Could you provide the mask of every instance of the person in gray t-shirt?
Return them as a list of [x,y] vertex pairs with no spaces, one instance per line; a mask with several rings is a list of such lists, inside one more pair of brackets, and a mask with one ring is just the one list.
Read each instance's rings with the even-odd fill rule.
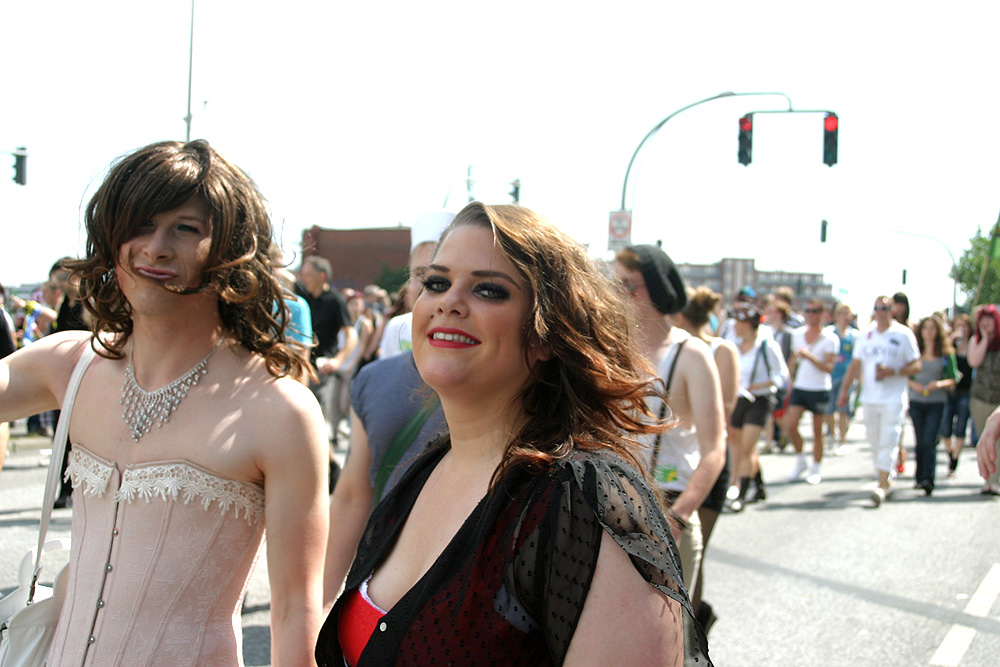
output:
[[915,438],[916,479],[915,488],[922,488],[926,495],[931,495],[935,483],[936,448],[940,438],[940,428],[948,391],[955,386],[957,364],[954,354],[954,349],[945,333],[943,323],[933,316],[921,319],[916,332],[922,365],[921,370],[908,378],[909,413],[914,426]]

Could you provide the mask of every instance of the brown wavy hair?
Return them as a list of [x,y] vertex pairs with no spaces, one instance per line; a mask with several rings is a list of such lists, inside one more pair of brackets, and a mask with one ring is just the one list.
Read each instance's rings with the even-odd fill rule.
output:
[[195,195],[202,199],[210,212],[211,244],[207,265],[202,277],[202,289],[217,293],[220,316],[225,327],[245,348],[262,356],[270,374],[276,377],[308,373],[301,359],[287,346],[283,332],[290,317],[268,257],[273,232],[265,201],[254,182],[240,169],[225,159],[202,139],[186,143],[170,141],[153,143],[118,159],[86,208],[85,221],[88,235],[86,258],[65,263],[79,278],[80,297],[93,317],[92,332],[110,332],[113,336],[95,336],[110,358],[123,358],[123,348],[133,329],[131,308],[118,284],[115,268],[121,245],[136,234],[139,224],[160,213],[176,209]]
[[925,322],[930,321],[934,322],[936,328],[936,332],[932,354],[936,357],[940,357],[954,355],[955,351],[947,334],[944,322],[936,314],[922,318],[913,330],[918,343],[918,349],[922,355],[925,351],[925,344],[922,333],[922,329]]
[[494,483],[509,471],[519,468],[538,473],[548,470],[555,461],[568,457],[576,448],[589,451],[612,450],[643,472],[648,467],[639,453],[641,447],[634,436],[666,430],[670,426],[648,410],[646,399],[653,396],[664,398],[662,382],[641,353],[634,334],[637,330],[631,307],[617,283],[602,272],[580,244],[533,211],[516,205],[486,205],[475,201],[464,208],[442,234],[438,249],[456,226],[471,225],[491,229],[499,249],[512,262],[530,288],[533,302],[530,316],[521,329],[526,362],[530,345],[548,346],[552,352],[551,359],[534,364],[532,379],[514,400],[527,412],[527,419],[506,445],[503,460],[493,479]]
[[710,320],[710,315],[722,300],[722,296],[706,286],[700,286],[692,290],[689,288],[688,303],[681,312],[693,326],[700,328],[708,324]]

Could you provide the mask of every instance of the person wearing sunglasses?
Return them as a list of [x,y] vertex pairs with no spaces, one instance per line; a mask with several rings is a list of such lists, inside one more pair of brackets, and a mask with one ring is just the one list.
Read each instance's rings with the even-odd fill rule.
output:
[[[796,463],[789,481],[797,481],[805,474],[808,484],[818,484],[821,480],[821,464],[824,452],[824,416],[832,388],[832,372],[840,347],[839,337],[831,330],[823,327],[824,304],[819,298],[811,298],[806,307],[806,325],[795,330],[792,334],[792,354],[789,362],[790,370],[793,379],[786,422],[790,440],[797,454]],[[812,413],[813,437],[813,462],[809,465],[803,451],[803,440],[798,428],[799,421],[806,410]]]
[[847,405],[847,390],[856,378],[861,380],[860,400],[868,438],[872,448],[877,485],[869,497],[877,508],[887,499],[895,472],[895,465],[904,415],[904,399],[907,389],[907,378],[921,370],[920,354],[915,336],[911,329],[894,320],[892,314],[892,302],[888,297],[878,296],[874,302],[873,322],[856,342],[852,361],[846,372],[837,400],[838,407]]

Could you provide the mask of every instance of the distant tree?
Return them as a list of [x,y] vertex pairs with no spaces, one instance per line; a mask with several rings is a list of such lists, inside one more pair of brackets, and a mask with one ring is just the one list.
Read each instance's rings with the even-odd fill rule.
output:
[[977,304],[1000,303],[1000,258],[996,247],[991,248],[991,242],[992,234],[984,235],[980,227],[975,236],[970,239],[970,246],[963,252],[951,274],[952,278],[956,280],[961,288],[968,296],[965,306],[966,311],[972,308],[976,290],[979,284],[984,262],[989,261],[983,281]]
[[384,289],[391,295],[400,289],[406,282],[408,278],[408,267],[394,268],[389,267],[387,263],[383,261],[381,265],[382,270],[379,276],[376,278],[375,283]]

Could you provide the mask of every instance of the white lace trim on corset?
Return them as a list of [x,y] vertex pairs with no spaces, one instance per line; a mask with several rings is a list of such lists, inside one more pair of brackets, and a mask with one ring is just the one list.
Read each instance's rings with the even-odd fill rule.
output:
[[133,501],[138,496],[149,502],[153,496],[176,501],[180,498],[186,504],[199,497],[204,510],[208,510],[214,501],[224,513],[233,508],[234,517],[239,517],[241,509],[244,517],[252,524],[260,524],[264,518],[264,495],[262,491],[236,481],[221,478],[184,463],[170,463],[127,469],[120,488],[116,494],[116,500]]
[[[115,494],[115,501],[133,502],[138,497],[150,502],[155,495],[161,499],[174,501],[181,500],[186,504],[198,498],[206,511],[215,502],[224,513],[232,509],[234,517],[239,517],[241,513],[254,526],[264,521],[264,491],[250,484],[223,478],[185,462],[178,461],[159,464],[147,464],[126,468],[120,487]],[[71,451],[71,460],[67,475],[72,478],[75,486],[84,486],[83,493],[93,496],[104,496],[114,467],[79,449]]]
[[91,496],[103,496],[107,488],[114,467],[112,467],[76,448],[72,448],[70,454],[65,479],[71,480],[74,488],[80,488],[84,494]]

